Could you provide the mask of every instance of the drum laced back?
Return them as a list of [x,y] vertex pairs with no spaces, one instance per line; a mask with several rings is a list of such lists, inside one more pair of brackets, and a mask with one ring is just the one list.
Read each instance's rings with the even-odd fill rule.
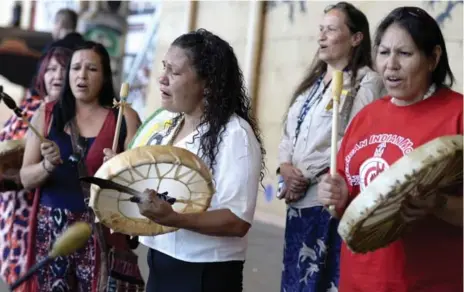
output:
[[447,194],[462,187],[463,181],[463,135],[457,135],[438,138],[419,147],[407,155],[401,158],[372,181],[350,204],[346,210],[339,224],[338,232],[351,250],[357,253],[364,253],[384,247],[397,240],[408,226],[401,217],[401,209],[405,201],[415,197],[426,197],[437,194]]

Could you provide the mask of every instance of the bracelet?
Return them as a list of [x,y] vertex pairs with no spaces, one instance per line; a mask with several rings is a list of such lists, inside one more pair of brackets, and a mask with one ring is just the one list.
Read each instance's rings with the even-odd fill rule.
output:
[[46,159],[42,160],[42,165],[43,169],[47,171],[47,173],[51,174],[52,172],[53,174],[53,170],[51,171],[47,169],[45,164],[45,160]]

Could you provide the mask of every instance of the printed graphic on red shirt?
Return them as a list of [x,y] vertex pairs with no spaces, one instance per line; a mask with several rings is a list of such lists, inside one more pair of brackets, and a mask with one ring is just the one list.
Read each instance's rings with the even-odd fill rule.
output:
[[362,192],[366,188],[369,183],[385,170],[389,168],[389,164],[382,158],[383,153],[386,147],[386,143],[382,143],[376,147],[374,156],[368,159],[360,166],[359,173],[360,187]]
[[[392,104],[390,97],[383,98],[368,105],[354,118],[344,137],[338,159],[339,172],[346,178],[352,200],[381,173],[391,167],[399,159],[410,153],[416,148],[436,138],[451,135],[462,134],[463,95],[442,87],[434,96],[408,107],[399,107]],[[431,216],[415,223],[413,228],[400,239],[387,247],[364,254],[355,254],[343,243],[341,251],[339,291],[376,292],[408,292],[413,291],[428,292],[463,291],[463,238],[462,227],[454,226]]]
[[[374,179],[381,173],[390,167],[390,165],[384,157],[384,153],[388,147],[394,147],[404,155],[410,153],[414,148],[414,143],[408,138],[394,134],[374,134],[363,140],[355,144],[355,145],[345,158],[345,173],[347,176],[348,180],[352,186],[360,186],[360,190],[363,191],[369,184]],[[367,147],[371,148],[373,145],[377,145],[370,157],[360,164],[359,168],[355,165],[351,165],[351,160],[357,153],[359,151]],[[358,170],[358,173],[351,175],[351,170]],[[366,149],[364,150],[368,151],[370,150]]]

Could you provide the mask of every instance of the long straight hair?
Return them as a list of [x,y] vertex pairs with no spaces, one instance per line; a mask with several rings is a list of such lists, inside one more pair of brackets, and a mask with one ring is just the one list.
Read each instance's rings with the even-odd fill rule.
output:
[[[334,9],[336,9],[344,13],[346,20],[346,24],[352,34],[360,32],[363,36],[361,43],[352,50],[350,60],[346,69],[352,71],[351,84],[354,88],[356,82],[357,72],[359,69],[365,66],[372,67],[371,42],[369,24],[367,18],[364,13],[351,4],[346,2],[340,2],[336,4],[328,6],[324,11],[325,14]],[[291,107],[297,98],[315,83],[318,78],[327,72],[327,63],[319,59],[318,55],[319,51],[318,50],[306,75],[296,89],[293,94],[289,108]]]
[[376,54],[383,37],[387,29],[393,24],[397,24],[406,31],[410,35],[418,49],[429,58],[434,58],[434,51],[436,46],[440,46],[442,51],[440,59],[435,69],[431,74],[431,82],[438,87],[452,87],[455,79],[450,66],[445,41],[443,35],[439,26],[435,19],[424,10],[418,7],[398,7],[390,12],[381,22],[377,29],[374,41],[374,50]]
[[[112,73],[109,54],[103,45],[90,41],[86,41],[83,45],[79,47],[74,51],[73,55],[80,50],[92,50],[99,55],[102,67],[103,81],[102,87],[98,97],[99,105],[106,108],[111,108],[113,105],[113,99],[115,98],[115,94],[112,77]],[[72,120],[76,115],[76,99],[71,89],[69,76],[71,65],[71,61],[68,63],[64,85],[61,92],[59,102],[54,106],[53,113],[53,117],[57,131],[64,131],[66,124]]]

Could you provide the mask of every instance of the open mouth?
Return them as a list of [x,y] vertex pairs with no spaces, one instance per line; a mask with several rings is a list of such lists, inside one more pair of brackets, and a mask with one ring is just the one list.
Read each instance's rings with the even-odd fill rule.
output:
[[62,83],[60,82],[54,82],[56,83],[52,83],[52,87],[57,88],[61,88],[62,87]]
[[88,87],[88,85],[84,83],[78,83],[77,86],[78,89],[83,90],[87,89]]
[[392,76],[389,76],[391,77],[387,77],[387,81],[392,82],[398,82],[402,80],[401,78],[396,77]]
[[386,85],[390,86],[391,87],[395,87],[400,85],[403,80],[403,79],[400,78],[396,76],[388,76],[386,79]]
[[159,90],[161,91],[161,95],[164,97],[170,97],[171,95],[165,91],[163,90]]
[[324,45],[320,45],[320,49],[325,49],[329,46]]

